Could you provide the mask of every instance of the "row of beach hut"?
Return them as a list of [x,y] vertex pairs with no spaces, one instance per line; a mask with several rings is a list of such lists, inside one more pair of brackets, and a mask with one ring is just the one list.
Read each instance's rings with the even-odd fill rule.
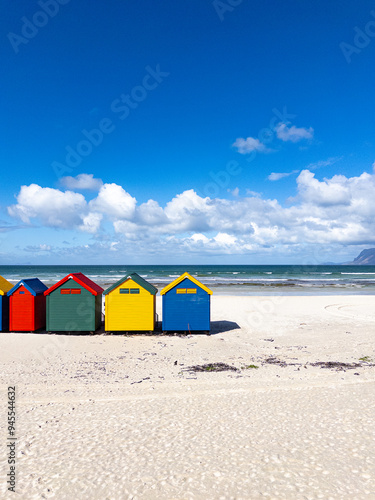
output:
[[[105,290],[81,273],[71,273],[49,288],[37,278],[24,279],[14,285],[0,276],[0,331],[36,331],[40,329],[57,332],[69,332],[82,331],[93,332],[101,327],[102,313],[102,295],[105,295],[105,331],[154,331],[156,326],[156,300],[157,288],[135,273],[128,274]],[[187,272],[167,285],[161,292],[162,298],[162,331],[210,331],[210,298],[212,291]]]

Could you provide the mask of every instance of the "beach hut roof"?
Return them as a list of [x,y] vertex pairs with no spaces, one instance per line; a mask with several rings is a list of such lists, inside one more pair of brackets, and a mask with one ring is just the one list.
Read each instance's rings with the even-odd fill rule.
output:
[[4,278],[1,275],[0,278],[0,296],[2,295],[6,295],[8,291],[12,289],[13,288],[13,284],[12,284]]
[[209,288],[204,285],[195,278],[188,273],[186,272],[183,274],[178,278],[161,290],[160,294],[163,295],[187,278],[210,295],[213,293]]
[[106,295],[129,279],[131,279],[135,282],[140,286],[148,291],[151,295],[156,295],[158,289],[154,286],[145,280],[140,276],[136,273],[130,273],[125,276],[112,285],[104,291],[103,295]]
[[24,279],[20,281],[12,288],[7,293],[8,296],[12,295],[20,286],[23,286],[34,296],[43,294],[47,288],[48,287],[37,278],[31,278],[29,279]]
[[103,288],[98,285],[91,280],[83,274],[78,272],[79,273],[71,273],[49,288],[44,292],[44,295],[48,295],[57,288],[62,285],[70,279],[72,279],[79,284],[96,296],[103,292]]

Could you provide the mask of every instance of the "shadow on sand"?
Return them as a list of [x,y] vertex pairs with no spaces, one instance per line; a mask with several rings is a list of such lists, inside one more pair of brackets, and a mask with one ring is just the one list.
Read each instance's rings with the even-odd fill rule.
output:
[[211,329],[210,334],[213,335],[226,332],[237,329],[240,329],[240,326],[235,322],[224,320],[220,320],[222,321],[211,321]]
[[[121,331],[117,332],[105,331],[103,323],[100,328],[93,332],[85,331],[48,331],[41,329],[36,332],[29,332],[34,333],[58,335],[81,336],[106,335],[120,335],[124,336],[143,335],[167,335],[171,336],[175,335],[184,336],[191,334],[197,335],[202,334],[206,334],[208,333],[203,331],[185,332],[162,332],[161,322],[158,322],[154,331],[147,332],[143,331],[138,332],[134,331]],[[240,329],[240,326],[235,322],[224,320],[218,321],[211,321],[210,326],[211,326],[210,335],[228,332],[236,329]]]

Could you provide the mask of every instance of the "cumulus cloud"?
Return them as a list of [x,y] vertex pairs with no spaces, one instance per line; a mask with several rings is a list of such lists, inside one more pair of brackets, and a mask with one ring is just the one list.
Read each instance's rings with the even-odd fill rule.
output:
[[67,189],[72,190],[87,190],[98,191],[103,184],[103,180],[94,178],[93,174],[87,174],[83,173],[74,177],[68,176],[60,178],[60,184]]
[[17,197],[17,204],[8,207],[8,212],[11,216],[20,218],[25,223],[29,224],[31,219],[36,218],[40,219],[44,226],[60,228],[71,228],[79,225],[81,219],[80,214],[86,211],[87,204],[83,195],[69,191],[63,192],[59,190],[51,188],[44,188],[36,184],[32,184],[28,186],[21,186],[21,190]]
[[[34,219],[45,226],[72,229],[90,234],[113,254],[130,252],[134,255],[184,256],[191,253],[199,255],[242,254],[280,250],[292,252],[319,245],[327,249],[335,245],[375,244],[375,173],[364,173],[356,178],[338,175],[320,180],[316,178],[315,173],[305,169],[296,178],[297,197],[289,199],[288,207],[283,206],[275,199],[268,199],[257,193],[244,189],[246,196],[227,199],[201,197],[193,190],[187,190],[175,196],[163,206],[153,199],[139,205],[136,201],[123,187],[116,184],[106,184],[102,186],[96,198],[88,203],[82,195],[71,191],[64,192],[35,185],[22,186],[15,205],[8,207],[9,214],[30,224]],[[99,232],[105,223],[106,233]]]
[[248,154],[254,151],[261,152],[267,152],[268,150],[267,148],[259,139],[251,137],[249,137],[245,139],[243,138],[237,138],[235,142],[234,142],[232,146],[235,147],[240,154]]
[[331,179],[324,179],[322,182],[315,178],[315,174],[307,170],[303,170],[297,178],[298,189],[300,196],[304,202],[318,206],[330,206],[350,205],[352,197],[351,187],[353,182],[349,182],[344,176],[335,176]]
[[194,233],[190,238],[191,241],[195,243],[197,243],[201,242],[202,244],[206,244],[210,241],[208,237],[203,234],[199,233]]
[[314,134],[314,130],[312,127],[306,128],[302,128],[304,127],[299,128],[293,125],[289,128],[287,124],[280,122],[276,127],[276,133],[278,138],[285,142],[289,141],[294,143],[300,141],[304,139],[312,139]]
[[81,231],[86,232],[93,234],[97,233],[100,227],[101,222],[103,218],[103,214],[92,212],[90,212],[86,215],[82,216],[82,224],[78,227]]
[[96,198],[90,201],[89,206],[91,211],[104,214],[114,219],[131,219],[134,215],[136,204],[136,199],[133,197],[120,186],[114,183],[110,184],[104,184],[101,188]]
[[210,213],[212,212],[210,198],[202,198],[193,190],[188,190],[173,198],[166,206],[164,212],[171,226],[169,229],[173,234],[177,229],[178,232],[193,231],[197,231],[202,232],[209,229],[209,223]]
[[235,245],[236,241],[236,237],[226,233],[222,233],[220,232],[213,238],[215,242],[221,246],[225,246],[223,247]]
[[167,223],[168,219],[164,211],[155,200],[148,200],[147,202],[140,205],[137,211],[138,220],[142,224],[150,226],[153,225],[158,225]]

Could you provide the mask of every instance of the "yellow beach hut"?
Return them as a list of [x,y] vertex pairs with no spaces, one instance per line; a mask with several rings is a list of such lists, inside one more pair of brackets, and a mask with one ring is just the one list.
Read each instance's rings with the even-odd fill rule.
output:
[[104,291],[105,301],[105,331],[153,331],[155,328],[156,312],[156,300],[157,288],[149,283],[136,273],[131,273],[122,278]]

